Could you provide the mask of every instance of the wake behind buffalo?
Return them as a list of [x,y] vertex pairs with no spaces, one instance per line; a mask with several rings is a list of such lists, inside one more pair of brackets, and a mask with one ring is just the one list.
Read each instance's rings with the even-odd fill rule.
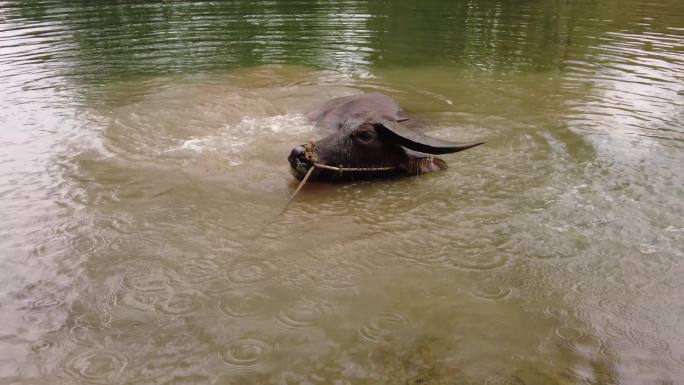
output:
[[413,119],[389,96],[379,93],[370,93],[331,99],[307,114],[307,118],[330,133],[320,140],[295,147],[291,152],[288,158],[293,175],[299,180],[334,181],[344,181],[417,175],[447,169],[447,162],[433,155],[452,153],[468,149],[485,143],[481,141],[462,143],[450,142],[427,136],[409,127]]

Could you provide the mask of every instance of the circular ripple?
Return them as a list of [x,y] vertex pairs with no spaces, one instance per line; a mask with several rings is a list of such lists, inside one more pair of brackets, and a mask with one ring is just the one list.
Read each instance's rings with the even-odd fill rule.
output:
[[625,337],[635,346],[641,347],[650,352],[659,354],[663,353],[667,354],[672,350],[669,342],[663,339],[658,336],[645,331],[643,329],[632,327],[628,327],[624,332]]
[[282,276],[282,280],[296,287],[301,288],[310,288],[318,284],[319,280],[312,272],[301,269],[283,272]]
[[102,343],[102,338],[100,334],[101,330],[82,325],[78,325],[69,329],[69,337],[75,344],[84,346],[88,346],[92,347],[97,346]]
[[178,270],[179,275],[181,280],[191,283],[203,283],[212,280],[216,275],[216,273],[219,269],[219,265],[212,260],[204,259],[190,259],[192,260],[185,261]]
[[394,339],[401,330],[405,327],[408,322],[408,318],[406,315],[397,313],[380,313],[369,323],[359,328],[359,333],[365,340],[376,343],[385,342]]
[[179,294],[161,298],[154,306],[157,311],[166,315],[175,316],[186,316],[197,312],[202,307],[202,303],[198,296],[190,294]]
[[79,255],[91,255],[107,248],[111,242],[111,240],[98,233],[91,233],[87,234],[79,234],[68,241],[69,247]]
[[599,351],[599,354],[603,357],[611,359],[617,358],[618,354],[616,350],[608,346],[602,346]]
[[37,353],[52,349],[59,345],[54,341],[50,339],[45,339],[35,343],[30,346],[30,350]]
[[83,380],[91,382],[102,383],[111,383],[116,379],[127,365],[126,359],[118,354],[109,351],[99,350],[84,353],[76,357],[67,363],[66,368],[66,372],[71,376],[79,380]]
[[222,360],[233,366],[247,368],[255,366],[265,357],[270,354],[272,350],[272,346],[262,340],[254,338],[244,338],[238,340],[232,341],[220,355]]
[[235,283],[254,283],[268,279],[274,273],[274,268],[267,262],[259,260],[241,260],[230,265],[228,273],[228,278]]
[[583,334],[581,330],[575,328],[569,327],[563,326],[565,327],[560,327],[555,330],[556,335],[565,340],[570,341],[574,341],[580,338]]
[[71,341],[77,345],[86,346],[98,346],[102,344],[104,339],[103,326],[101,325],[108,325],[111,321],[111,313],[104,313],[93,316],[83,315],[76,318],[73,322],[73,326],[69,327],[68,336]]
[[261,316],[268,313],[275,305],[273,299],[269,296],[262,293],[251,292],[247,293],[231,293],[222,299],[218,305],[221,312],[230,317],[235,318],[245,318]]
[[30,305],[32,309],[41,311],[50,310],[59,306],[63,303],[61,300],[51,297],[47,296],[31,302]]
[[512,293],[512,289],[507,287],[502,287],[495,284],[488,284],[478,284],[471,288],[470,292],[473,296],[489,300],[501,300],[507,297]]
[[121,301],[122,304],[134,309],[144,311],[149,311],[154,310],[155,304],[158,300],[158,296],[145,292],[127,292]]
[[506,280],[507,284],[512,288],[517,289],[529,289],[533,288],[535,284],[533,280],[532,279],[528,279],[517,277],[510,277],[510,278]]
[[325,314],[325,310],[321,305],[314,302],[307,301],[305,302],[300,302],[289,308],[280,312],[276,318],[283,326],[294,328],[311,326],[318,322]]
[[126,288],[130,290],[144,292],[151,292],[164,291],[170,287],[168,277],[159,269],[148,269],[134,270],[126,273],[122,279],[122,285]]
[[543,314],[548,318],[557,319],[557,320],[561,320],[565,319],[569,317],[569,314],[567,310],[562,308],[550,305],[545,305],[542,310]]

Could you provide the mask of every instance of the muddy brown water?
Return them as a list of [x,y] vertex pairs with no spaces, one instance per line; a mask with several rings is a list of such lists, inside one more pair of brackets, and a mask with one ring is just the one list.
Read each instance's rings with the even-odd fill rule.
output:
[[[484,1],[391,3],[341,2],[163,3],[143,6],[124,2],[96,5],[53,2],[0,2],[0,383],[426,384],[681,384],[684,377],[684,54],[684,6],[678,1],[577,2]],[[458,142],[486,138],[487,145],[444,157],[450,170],[414,178],[343,184],[308,184],[282,216],[268,224],[297,186],[285,160],[291,148],[319,135],[302,113],[328,98],[372,91],[386,92],[426,125],[428,134]]]

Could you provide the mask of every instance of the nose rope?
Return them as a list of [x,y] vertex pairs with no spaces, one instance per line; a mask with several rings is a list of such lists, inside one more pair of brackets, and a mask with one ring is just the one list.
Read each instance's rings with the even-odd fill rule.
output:
[[340,172],[338,173],[347,172],[356,172],[379,171],[389,171],[398,169],[395,167],[344,167],[341,165],[337,167],[319,163],[319,159],[315,151],[315,145],[312,141],[304,145],[304,156],[313,166],[317,168],[330,170]]
[[398,167],[376,167],[358,168],[344,167],[342,166],[336,167],[318,163],[319,159],[315,152],[315,143],[310,142],[303,145],[305,158],[313,165],[308,170],[304,177],[294,192],[286,202],[282,209],[279,212],[276,217],[282,215],[307,181],[313,172],[315,168],[326,169],[339,172],[339,173],[348,172],[386,171],[396,170]]
[[359,168],[341,167],[343,166],[336,167],[318,163],[314,163],[313,166],[316,168],[326,169],[336,171],[340,173],[345,172],[352,172],[375,171],[385,171],[396,170],[398,167],[371,167]]
[[307,160],[311,163],[314,164],[318,162],[320,160],[315,152],[315,144],[311,141],[303,145],[304,149],[304,155]]
[[309,169],[304,177],[294,192],[291,196],[287,201],[283,207],[279,212],[277,216],[279,216],[283,214],[286,210],[297,194],[301,189],[307,181],[314,170],[314,167],[309,168]]

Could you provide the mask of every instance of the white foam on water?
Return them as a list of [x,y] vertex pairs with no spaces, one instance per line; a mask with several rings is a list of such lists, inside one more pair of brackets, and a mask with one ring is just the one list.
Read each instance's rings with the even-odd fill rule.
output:
[[237,129],[243,132],[254,133],[262,133],[265,131],[269,131],[273,133],[301,134],[312,131],[314,127],[303,115],[298,114],[296,115],[281,115],[263,118],[251,117],[246,117],[234,127],[227,126],[228,129]]
[[238,154],[244,151],[245,147],[254,142],[272,134],[281,134],[297,136],[314,131],[314,125],[307,121],[303,115],[281,115],[266,117],[245,117],[239,123],[226,125],[217,133],[201,137],[192,137],[181,141],[175,146],[166,149],[161,152],[170,155],[178,154],[201,153],[219,151],[224,154]]
[[206,142],[206,139],[194,138],[193,139],[189,139],[183,142],[181,146],[180,147],[181,150],[190,150],[200,152],[203,148]]

